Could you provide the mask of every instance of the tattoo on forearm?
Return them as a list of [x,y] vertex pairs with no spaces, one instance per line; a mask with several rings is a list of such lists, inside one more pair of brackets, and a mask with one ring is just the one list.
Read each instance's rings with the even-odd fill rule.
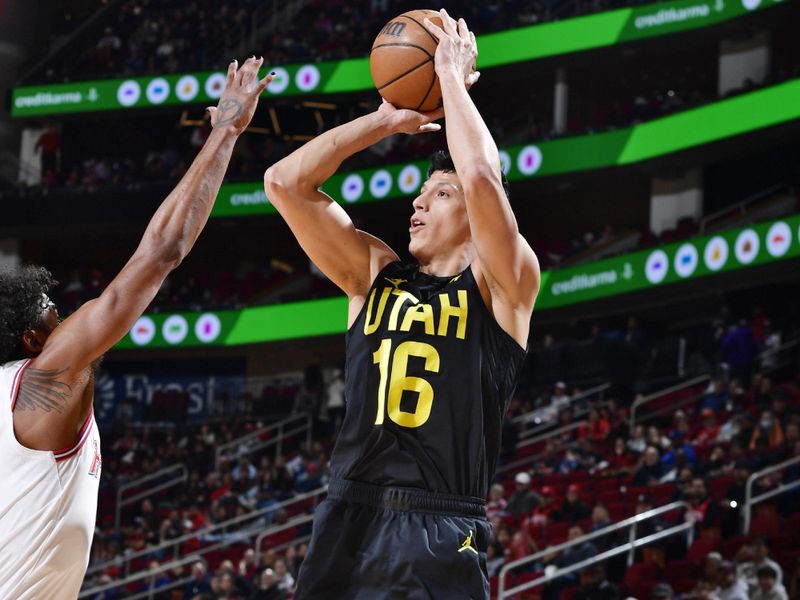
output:
[[69,398],[72,394],[72,388],[67,384],[56,379],[68,369],[54,370],[42,370],[29,368],[24,372],[18,395],[15,410],[42,410],[46,412],[56,411],[60,413],[64,412]]
[[243,106],[239,101],[232,99],[226,99],[220,103],[217,109],[217,115],[218,119],[215,124],[216,126],[223,125],[227,125],[233,122],[243,111]]

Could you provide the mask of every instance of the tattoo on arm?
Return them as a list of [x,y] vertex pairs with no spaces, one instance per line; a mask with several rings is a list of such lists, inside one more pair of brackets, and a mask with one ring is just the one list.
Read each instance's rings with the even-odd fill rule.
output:
[[231,124],[243,111],[243,106],[238,100],[232,99],[225,99],[218,105],[217,114],[218,119],[214,126]]
[[46,412],[56,411],[60,413],[64,412],[68,401],[72,394],[72,388],[67,384],[56,379],[66,372],[67,368],[60,370],[42,370],[30,368],[24,373],[18,394],[15,410],[42,410]]

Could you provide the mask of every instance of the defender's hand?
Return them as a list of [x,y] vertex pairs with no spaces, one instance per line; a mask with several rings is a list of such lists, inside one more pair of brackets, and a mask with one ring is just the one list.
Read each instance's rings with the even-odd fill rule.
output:
[[456,22],[444,8],[440,12],[444,28],[439,27],[426,18],[424,24],[431,34],[435,36],[438,41],[435,57],[435,67],[438,77],[443,78],[450,74],[457,74],[463,81],[467,90],[480,78],[480,72],[476,71],[476,64],[478,53],[475,35],[469,30],[465,21],[461,18]]
[[275,78],[272,72],[256,83],[258,72],[263,62],[263,58],[250,57],[239,69],[236,59],[231,62],[228,69],[226,85],[217,106],[208,108],[211,120],[211,124],[214,129],[228,128],[237,135],[241,134],[248,126],[254,114],[260,95],[266,87]]
[[442,127],[433,121],[444,117],[444,111],[442,107],[436,111],[427,113],[422,113],[407,109],[398,109],[384,99],[378,111],[388,118],[389,127],[392,133],[396,133],[415,134],[439,131]]

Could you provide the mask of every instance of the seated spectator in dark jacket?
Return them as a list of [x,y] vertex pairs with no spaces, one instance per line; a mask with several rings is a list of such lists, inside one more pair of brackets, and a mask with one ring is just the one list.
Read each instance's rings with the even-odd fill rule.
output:
[[659,483],[663,473],[663,469],[660,460],[660,454],[658,449],[650,445],[643,454],[638,468],[634,474],[631,484],[635,486],[653,485]]
[[261,573],[258,587],[252,593],[249,597],[249,600],[286,600],[286,593],[278,587],[278,582],[272,569],[267,568]]
[[725,388],[724,380],[720,377],[717,377],[713,382],[710,388],[701,402],[700,409],[710,408],[717,413],[722,412],[725,408],[729,400],[729,396]]
[[720,515],[720,511],[719,504],[708,491],[704,479],[696,476],[692,481],[689,498],[690,509],[694,516],[695,520],[695,525],[699,528],[719,525]]
[[506,513],[520,516],[529,514],[533,509],[541,503],[540,497],[530,489],[531,477],[528,473],[523,471],[515,475],[516,489],[508,501],[506,508]]
[[565,522],[574,523],[589,518],[591,513],[589,509],[580,498],[579,494],[580,488],[577,484],[570,484],[568,487],[566,497],[563,505],[553,513],[553,520],[557,522]]
[[617,587],[608,581],[605,571],[601,565],[596,564],[585,568],[580,573],[580,588],[573,597],[573,600],[619,600],[621,596]]

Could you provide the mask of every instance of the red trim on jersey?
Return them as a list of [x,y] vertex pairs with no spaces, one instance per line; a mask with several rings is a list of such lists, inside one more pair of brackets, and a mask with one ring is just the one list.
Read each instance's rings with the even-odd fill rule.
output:
[[90,436],[91,430],[91,426],[93,419],[93,411],[91,411],[86,420],[79,433],[76,441],[72,446],[53,452],[56,462],[60,462],[69,458],[77,454]]
[[31,363],[31,359],[28,359],[21,365],[14,377],[12,382],[11,395],[11,410],[13,413],[17,401],[17,397],[19,392],[19,388],[21,384],[21,379],[22,375],[25,370]]

